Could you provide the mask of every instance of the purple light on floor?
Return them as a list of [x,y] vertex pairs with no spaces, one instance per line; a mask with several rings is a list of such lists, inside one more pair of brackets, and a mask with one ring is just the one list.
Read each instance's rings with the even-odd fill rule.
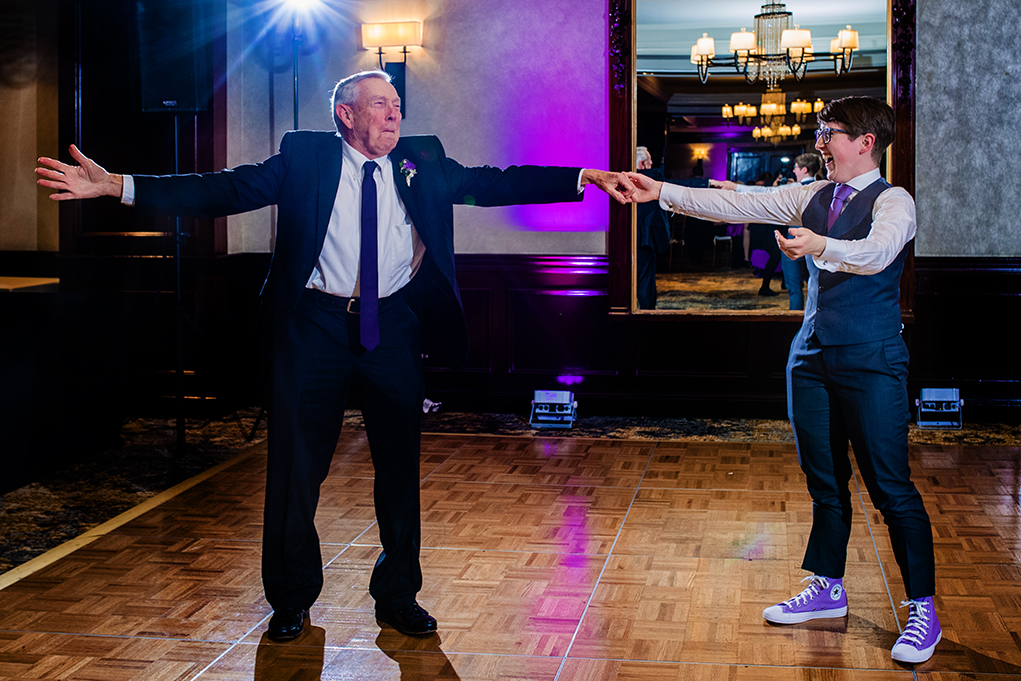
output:
[[562,375],[555,378],[560,385],[570,386],[577,385],[583,382],[584,378],[582,376],[574,375]]

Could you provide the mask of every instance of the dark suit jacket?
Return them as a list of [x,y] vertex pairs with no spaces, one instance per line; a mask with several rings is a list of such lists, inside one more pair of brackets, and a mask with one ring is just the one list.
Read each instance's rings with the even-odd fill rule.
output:
[[[267,359],[280,340],[322,250],[339,183],[342,161],[342,140],[336,133],[324,131],[294,131],[284,134],[278,153],[264,161],[204,175],[134,176],[137,208],[173,214],[214,217],[245,212],[273,204],[278,206],[276,246],[263,290],[263,310],[260,333]],[[425,334],[434,336],[441,364],[461,366],[467,357],[467,332],[455,276],[453,241],[453,204],[486,206],[573,201],[582,199],[576,190],[579,168],[512,166],[505,169],[463,166],[446,157],[440,141],[434,136],[402,137],[390,155],[399,194],[427,251],[421,268],[403,293],[422,321]],[[406,161],[413,163],[416,171],[409,184],[400,167]]]

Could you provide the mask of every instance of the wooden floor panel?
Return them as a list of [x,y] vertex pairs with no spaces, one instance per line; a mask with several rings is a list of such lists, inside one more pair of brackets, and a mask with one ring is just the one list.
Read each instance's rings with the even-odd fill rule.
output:
[[0,631],[0,678],[15,681],[34,679],[91,679],[106,681],[135,681],[141,679],[175,681],[193,678],[233,646],[229,643],[186,640],[163,640],[154,638],[89,636],[66,634]]
[[432,637],[430,646],[420,650],[335,648],[322,645],[327,633],[322,627],[314,626],[305,639],[308,645],[240,644],[214,663],[201,677],[205,681],[234,681],[238,679],[254,679],[258,680],[285,679],[300,681],[315,679],[334,681],[466,681],[554,681],[561,663],[560,658],[546,658],[486,655],[463,655],[444,652],[445,642],[440,636]]
[[317,513],[325,572],[325,588],[311,615],[312,628],[296,641],[273,645],[264,634],[271,610],[263,598],[259,572],[266,447],[256,447],[230,468],[0,591],[0,679],[321,679],[735,680],[940,681],[1021,679],[1021,449],[1006,447],[913,446],[912,467],[933,523],[937,562],[937,608],[945,635],[934,658],[915,669],[892,662],[888,652],[906,618],[903,587],[881,516],[856,488],[846,577],[849,616],[786,627],[767,624],[761,610],[802,589],[800,564],[811,525],[812,507],[792,444],[670,442],[441,434],[423,436],[422,482],[424,586],[419,599],[440,621],[439,636],[411,639],[376,623],[367,580],[380,551],[372,501],[372,465],[365,433],[351,428],[341,435]]

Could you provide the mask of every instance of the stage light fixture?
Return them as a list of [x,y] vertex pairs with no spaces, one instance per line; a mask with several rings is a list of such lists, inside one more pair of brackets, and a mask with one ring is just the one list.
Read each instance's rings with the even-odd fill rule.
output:
[[920,398],[916,400],[917,412],[917,423],[919,428],[928,429],[961,429],[963,425],[962,412],[963,400],[959,398],[959,389],[921,389]]
[[532,402],[530,424],[533,428],[553,428],[564,429],[571,428],[577,416],[577,403],[574,399],[573,393],[569,391],[552,391],[536,390]]

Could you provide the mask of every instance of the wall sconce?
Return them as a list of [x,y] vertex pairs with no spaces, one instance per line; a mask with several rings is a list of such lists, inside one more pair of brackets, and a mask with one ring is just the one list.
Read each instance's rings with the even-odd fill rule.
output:
[[[391,76],[392,82],[401,100],[402,118],[406,116],[407,111],[405,95],[405,74],[408,46],[422,46],[422,27],[421,22],[391,22],[393,23],[361,24],[361,37],[363,47],[367,49],[377,48],[380,68]],[[384,66],[383,59],[383,47],[402,47],[403,62],[387,62]]]

